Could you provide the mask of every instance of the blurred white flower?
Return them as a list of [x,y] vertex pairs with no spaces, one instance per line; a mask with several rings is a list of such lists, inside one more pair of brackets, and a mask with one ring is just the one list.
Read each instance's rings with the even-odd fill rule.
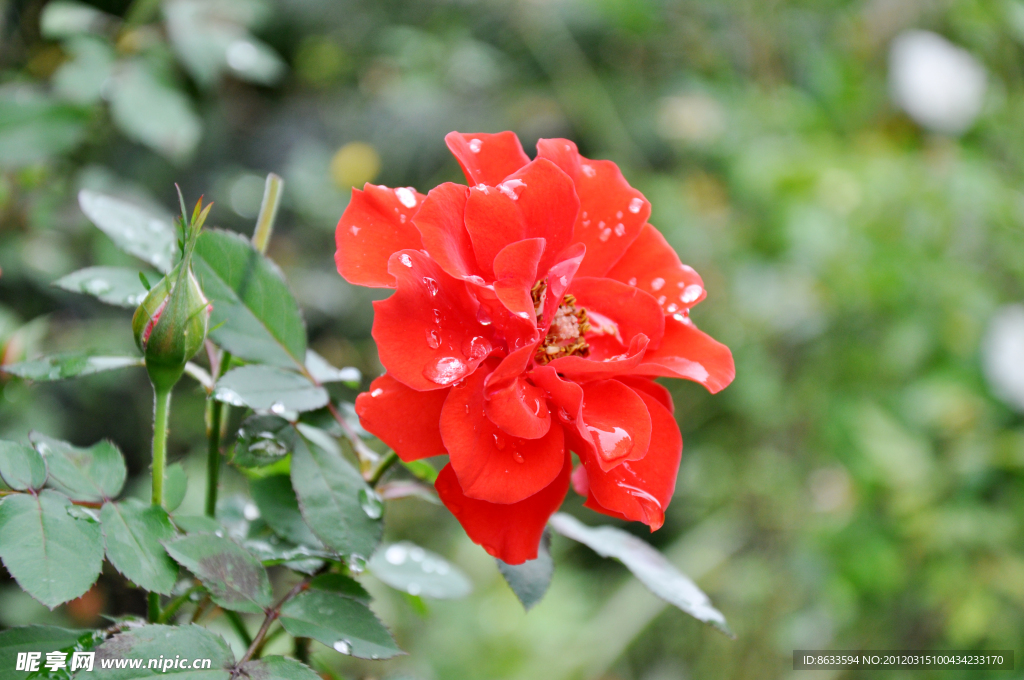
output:
[[1016,410],[1024,412],[1024,305],[1015,304],[1005,306],[998,310],[992,319],[983,342],[982,353],[983,369],[993,393]]
[[896,104],[920,125],[933,131],[951,134],[960,134],[969,128],[981,110],[986,87],[986,71],[974,56],[935,33],[919,30],[908,30],[898,35],[891,46],[889,62],[889,82],[891,95]]
[[698,144],[714,142],[725,130],[726,125],[724,109],[714,98],[702,93],[690,93],[682,95],[662,98],[658,105],[656,125],[659,135],[666,139],[683,141]]

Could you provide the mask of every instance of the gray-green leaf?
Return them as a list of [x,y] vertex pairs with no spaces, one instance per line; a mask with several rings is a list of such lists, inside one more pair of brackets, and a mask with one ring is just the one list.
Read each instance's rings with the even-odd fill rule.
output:
[[176,262],[178,253],[177,240],[178,236],[169,215],[156,213],[122,199],[84,189],[78,195],[79,204],[84,214],[122,250],[150,264],[163,273],[169,272]]
[[143,359],[139,357],[121,356],[93,356],[77,353],[46,357],[3,366],[0,370],[27,380],[42,381],[53,381],[85,376],[101,372],[144,365]]
[[367,513],[360,500],[360,493],[367,494],[372,493],[359,473],[339,452],[322,447],[305,436],[295,438],[295,447],[292,455],[291,474],[292,484],[297,496],[302,514],[309,526],[325,545],[342,554],[366,557],[371,554],[380,540],[382,526],[379,513]]
[[554,572],[554,563],[550,553],[550,533],[545,529],[538,551],[538,557],[518,565],[513,565],[497,560],[499,570],[514,593],[527,611],[542,599],[548,590]]
[[310,637],[342,653],[368,659],[386,659],[403,653],[397,646],[389,632],[366,605],[336,592],[311,589],[298,595],[283,606],[281,613],[281,623],[290,634],[297,637]]
[[101,512],[101,519],[107,556],[111,564],[128,579],[148,591],[170,594],[178,575],[178,566],[168,555],[161,542],[172,538],[177,534],[165,511],[159,507],[143,503],[135,499],[129,499],[122,503],[105,503]]
[[288,421],[277,416],[261,414],[254,414],[245,419],[239,428],[238,438],[232,453],[231,463],[239,467],[252,468],[264,467],[280,462],[284,456],[291,452],[295,436],[294,431]]
[[65,496],[50,490],[43,490],[38,495],[20,494],[8,496],[0,503],[0,557],[8,570],[22,589],[50,608],[81,596],[92,586],[100,572],[103,555],[99,525],[94,522],[73,517],[69,513],[70,502]]
[[[103,680],[134,680],[155,676],[172,678],[176,680],[226,680],[231,676],[228,669],[234,662],[234,657],[229,647],[221,637],[195,624],[183,626],[148,625],[131,629],[112,637],[97,648],[94,666],[97,671],[103,666],[103,662],[121,659],[142,659],[141,668],[104,669],[99,677]],[[148,668],[149,659],[158,659],[161,655],[165,659],[175,659],[179,656],[191,663],[199,662],[202,668],[169,668],[165,671],[161,668]]]
[[40,489],[46,481],[47,471],[45,461],[34,448],[28,445],[4,440],[0,440],[0,478],[12,489],[21,491],[31,489]]
[[265,478],[251,480],[250,485],[252,496],[260,511],[261,516],[278,536],[295,544],[321,549],[324,547],[310,529],[301,514],[296,496],[288,476],[284,475],[275,475]]
[[550,526],[563,535],[586,545],[604,557],[611,557],[621,562],[654,594],[701,621],[710,624],[727,635],[733,636],[722,613],[713,607],[708,597],[687,577],[680,572],[662,555],[647,543],[620,529],[608,526],[592,527],[583,524],[568,514],[556,513],[550,520]]
[[238,234],[214,229],[203,230],[197,242],[193,266],[205,294],[213,304],[210,336],[215,342],[242,359],[298,369],[303,366],[306,350],[306,330],[299,308],[276,265],[256,250],[248,240]]
[[77,447],[65,442],[32,431],[29,436],[36,450],[45,458],[49,472],[49,483],[75,500],[84,501],[103,501],[116,497],[123,487],[127,473],[123,457],[115,445],[107,439],[86,448]]
[[442,557],[406,540],[389,545],[382,545],[368,563],[368,569],[380,580],[391,587],[411,595],[439,599],[455,599],[467,596],[473,589],[468,577]]
[[8,669],[9,674],[16,666],[17,654],[27,652],[40,652],[41,662],[45,662],[45,653],[59,650],[67,652],[92,650],[102,639],[103,635],[102,631],[86,630],[70,630],[53,626],[29,625],[0,631],[0,668]]
[[357,388],[362,377],[361,373],[357,368],[353,367],[336,368],[320,355],[312,350],[307,350],[305,364],[311,376],[319,383],[343,382]]
[[329,400],[329,395],[325,389],[312,383],[309,379],[295,372],[273,366],[259,365],[246,365],[231,370],[218,380],[213,395],[216,399],[235,405],[281,413],[288,411],[300,412],[314,410],[325,406]]
[[213,601],[224,608],[239,612],[259,613],[272,605],[272,595],[267,572],[257,559],[242,547],[230,539],[208,534],[194,534],[163,543],[168,552],[177,562],[191,571],[210,591]]
[[94,31],[102,28],[111,21],[112,17],[86,4],[69,0],[55,0],[45,5],[40,15],[40,32],[46,38],[53,40],[77,35]]
[[279,656],[268,656],[255,661],[250,661],[240,665],[241,676],[250,680],[320,680],[320,676],[308,667],[295,660]]
[[54,285],[71,292],[88,294],[107,304],[129,308],[136,308],[148,294],[140,279],[138,270],[118,267],[90,267],[69,274],[55,281]]
[[44,161],[51,157],[71,150],[84,140],[89,117],[88,109],[57,102],[36,89],[22,84],[15,84],[0,87],[0,168],[16,168]]

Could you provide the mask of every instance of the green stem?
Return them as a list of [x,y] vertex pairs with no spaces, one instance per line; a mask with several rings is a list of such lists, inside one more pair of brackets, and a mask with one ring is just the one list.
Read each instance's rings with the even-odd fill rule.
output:
[[202,585],[194,585],[186,591],[169,602],[162,612],[159,614],[158,623],[166,623],[177,611],[180,607],[188,601],[192,594],[202,589]]
[[283,178],[271,172],[266,178],[265,189],[261,206],[252,240],[253,245],[261,253],[265,253],[272,233],[279,206],[284,184]]
[[[211,393],[207,401],[207,426],[208,448],[207,473],[207,486],[205,514],[210,517],[215,517],[221,461],[221,442],[224,426],[229,413],[229,405],[215,400]],[[219,363],[214,378],[215,383],[227,371],[233,356],[228,352],[221,352]]]
[[239,614],[233,611],[225,610],[225,616],[231,624],[247,648],[254,642]]
[[397,454],[393,451],[389,451],[384,457],[370,477],[366,482],[372,487],[376,486],[376,485],[391,466],[396,463],[398,459]]
[[[152,450],[152,505],[163,507],[163,496],[166,465],[166,449],[168,434],[167,424],[172,392],[170,388],[155,388],[154,411],[154,426]],[[157,622],[160,617],[160,597],[158,593],[149,593],[148,600],[148,613],[150,622]]]

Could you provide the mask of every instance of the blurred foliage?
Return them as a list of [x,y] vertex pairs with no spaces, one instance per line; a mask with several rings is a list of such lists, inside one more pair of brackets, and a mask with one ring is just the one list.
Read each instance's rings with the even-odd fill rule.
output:
[[[1024,640],[1024,420],[994,398],[980,371],[980,348],[989,318],[1000,305],[1024,298],[1024,129],[1024,4],[1016,0],[427,0],[98,0],[87,6],[52,0],[10,0],[0,6],[0,332],[5,361],[72,349],[130,350],[123,314],[50,285],[81,266],[130,264],[85,218],[73,200],[78,188],[91,188],[173,208],[172,182],[216,202],[211,223],[249,233],[268,170],[283,175],[289,187],[270,255],[283,267],[306,313],[312,347],[335,365],[357,365],[370,377],[380,372],[371,338],[370,294],[348,286],[333,270],[333,230],[352,186],[367,181],[421,189],[461,178],[442,141],[445,132],[516,130],[529,150],[538,137],[571,136],[588,156],[614,159],[653,203],[652,221],[704,278],[710,295],[693,318],[736,353],[738,380],[714,399],[693,385],[670,382],[686,446],[677,491],[664,528],[649,538],[707,591],[740,638],[730,641],[655,600],[620,567],[556,536],[554,581],[548,596],[526,616],[489,559],[442,508],[414,499],[389,502],[386,519],[391,540],[410,538],[450,556],[472,576],[476,593],[462,602],[428,602],[377,588],[375,605],[410,655],[372,667],[319,648],[314,654],[344,677],[437,678],[790,678],[793,648],[898,649],[1015,648]],[[149,387],[139,373],[49,385],[2,382],[0,435],[18,439],[35,427],[84,444],[109,435],[121,446],[136,477],[148,461]],[[890,104],[886,81],[888,45],[905,28],[931,29],[973,53],[989,72],[985,105],[975,125],[959,139],[928,134]],[[139,611],[124,583],[110,575],[85,597],[50,613],[8,583],[0,587],[0,623],[94,624],[100,612]],[[189,385],[176,401],[170,455],[188,470],[202,470],[202,395]],[[566,508],[592,524],[597,519],[571,497]],[[199,491],[190,489],[184,503],[200,507]],[[946,671],[943,679],[982,674]]]

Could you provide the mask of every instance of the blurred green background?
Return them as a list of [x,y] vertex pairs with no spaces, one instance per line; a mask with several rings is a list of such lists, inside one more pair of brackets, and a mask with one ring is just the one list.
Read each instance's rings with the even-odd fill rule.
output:
[[[524,679],[827,678],[855,673],[792,671],[793,649],[1013,649],[1024,654],[1024,320],[1011,304],[1024,298],[1024,2],[1004,0],[96,0],[89,5],[9,0],[0,5],[0,343],[5,363],[62,349],[132,350],[129,315],[49,285],[82,265],[136,265],[87,223],[74,198],[79,187],[95,188],[174,208],[173,181],[194,201],[201,192],[216,203],[210,224],[251,232],[267,171],[284,176],[286,202],[270,249],[304,308],[313,348],[336,365],[356,365],[371,379],[381,371],[370,336],[372,293],[348,286],[335,272],[333,231],[352,186],[368,182],[427,189],[462,176],[442,141],[447,131],[517,131],[529,152],[538,137],[569,136],[587,156],[613,159],[653,203],[652,221],[705,280],[709,295],[692,317],[736,354],[737,380],[714,398],[694,384],[670,381],[685,444],[677,491],[663,529],[647,537],[706,590],[739,636],[733,642],[654,599],[620,566],[556,536],[556,573],[547,599],[526,615],[488,557],[442,508],[414,499],[389,502],[386,518],[390,538],[409,538],[449,556],[472,576],[476,592],[466,601],[429,602],[426,613],[370,580],[380,613],[410,656],[370,665],[319,648],[318,654],[345,678]],[[146,470],[152,401],[142,370],[45,385],[0,380],[0,436],[22,440],[32,427],[83,445],[108,436],[121,446],[136,477]],[[112,571],[84,598],[49,613],[2,575],[0,624],[98,625],[99,612],[137,611],[141,603]],[[203,396],[192,383],[181,384],[172,417],[171,455],[195,475],[185,504],[202,507]],[[985,671],[875,672],[871,677],[988,677]],[[565,508],[592,525],[603,521],[571,494]],[[225,486],[242,489],[245,480],[229,470]]]

